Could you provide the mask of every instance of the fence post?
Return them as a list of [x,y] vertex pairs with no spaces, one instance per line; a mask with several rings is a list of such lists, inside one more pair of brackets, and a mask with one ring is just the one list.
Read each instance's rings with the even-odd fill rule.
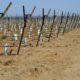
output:
[[23,13],[24,21],[24,25],[22,33],[20,40],[19,47],[18,48],[17,55],[19,55],[19,53],[22,41],[24,33],[24,30],[26,26],[26,22],[28,17],[29,16],[25,15],[25,7],[23,5]]
[[10,2],[8,6],[6,8],[3,13],[2,12],[0,18],[4,17],[5,14],[8,10],[12,4],[12,2]]
[[72,22],[71,29],[71,31],[74,27],[76,16],[76,14],[74,14]]
[[36,46],[38,46],[40,39],[42,32],[44,24],[45,17],[44,14],[44,7],[42,10],[43,17],[42,15],[42,25],[40,31],[38,38],[38,40]]
[[71,30],[73,19],[74,17],[74,13],[73,13],[70,20],[70,26],[68,30]]
[[53,22],[51,26],[50,32],[48,40],[49,43],[50,41],[50,37],[51,39],[52,32],[54,25],[55,20],[56,16],[55,13],[55,9],[54,11]]
[[67,14],[66,21],[65,25],[63,29],[63,36],[66,29],[69,18],[69,11]]
[[58,28],[57,37],[58,37],[60,30],[61,25],[63,21],[64,16],[63,15],[63,10],[61,16],[60,24]]

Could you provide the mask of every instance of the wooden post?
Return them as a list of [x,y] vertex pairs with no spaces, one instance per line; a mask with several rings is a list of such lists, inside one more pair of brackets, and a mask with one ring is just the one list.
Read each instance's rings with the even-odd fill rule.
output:
[[54,24],[56,16],[55,13],[55,9],[54,11],[53,22],[51,26],[50,32],[48,40],[49,43],[51,37]]
[[21,45],[24,33],[24,30],[26,26],[26,22],[28,17],[29,16],[25,15],[25,7],[23,5],[23,13],[24,21],[24,25],[22,33],[20,40],[19,47],[18,48],[17,55],[19,55]]
[[[28,19],[29,19],[31,23],[32,21],[32,16],[36,8],[36,7],[35,5],[30,14],[26,14],[28,15]],[[31,32],[30,31],[28,32],[28,36],[30,39]],[[29,27],[29,31],[30,30],[32,24],[30,24]]]
[[71,27],[71,31],[74,27],[76,17],[76,13],[73,18],[72,24]]
[[79,17],[79,22],[78,26],[80,26],[80,14]]
[[74,17],[74,12],[71,17],[70,24],[70,26],[68,30],[71,30],[72,26],[73,19]]
[[65,32],[68,21],[69,17],[69,11],[67,14],[66,21],[65,25],[63,29],[63,34],[64,36],[64,32]]
[[38,40],[36,46],[38,46],[40,39],[42,32],[44,24],[45,17],[44,14],[44,7],[42,10],[43,15],[42,20],[42,25],[40,31],[40,35],[39,33]]
[[47,16],[49,16],[49,15],[51,11],[51,9],[49,9]]
[[77,18],[78,22],[77,20],[77,26],[76,24],[77,28],[79,27],[80,15],[78,13],[78,20]]
[[12,2],[10,2],[6,9],[5,9],[3,13],[2,12],[0,18],[4,17],[4,16],[12,4]]
[[50,8],[47,15],[48,19],[48,25],[50,21],[50,19],[49,15],[50,15],[51,10]]
[[30,15],[31,18],[33,14],[36,8],[36,7],[35,5]]
[[77,27],[79,15],[77,15],[75,21],[74,25],[74,29]]
[[57,37],[58,37],[60,30],[61,25],[63,21],[64,16],[63,15],[63,10],[61,16],[60,24],[58,28]]

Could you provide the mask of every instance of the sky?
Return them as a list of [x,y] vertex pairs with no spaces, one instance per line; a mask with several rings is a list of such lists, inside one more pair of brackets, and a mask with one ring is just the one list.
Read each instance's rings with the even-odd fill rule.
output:
[[51,13],[52,16],[54,8],[56,10],[56,14],[58,14],[62,12],[60,11],[68,12],[68,11],[72,13],[75,12],[76,13],[80,13],[80,0],[0,0],[0,12],[3,12],[6,7],[9,3],[10,2],[12,2],[13,3],[9,10],[6,14],[6,15],[13,16],[19,15],[17,16],[22,15],[23,15],[22,8],[23,4],[25,6],[26,12],[26,13],[30,13],[34,6],[36,6],[36,11],[35,9],[34,15],[41,15],[42,13],[42,8],[46,9],[45,10],[45,14],[47,14],[48,10],[51,9],[52,10]]

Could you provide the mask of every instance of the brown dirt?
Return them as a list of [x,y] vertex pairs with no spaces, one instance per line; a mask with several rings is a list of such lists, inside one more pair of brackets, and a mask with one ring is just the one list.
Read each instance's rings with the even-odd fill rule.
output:
[[[59,36],[59,38],[51,39],[51,42],[44,42],[43,44],[38,47],[31,47],[21,48],[20,53],[20,55],[14,55],[8,56],[0,55],[0,80],[80,80],[80,29],[77,29],[72,31],[68,33],[67,33],[63,36]],[[16,51],[15,52],[16,54]]]

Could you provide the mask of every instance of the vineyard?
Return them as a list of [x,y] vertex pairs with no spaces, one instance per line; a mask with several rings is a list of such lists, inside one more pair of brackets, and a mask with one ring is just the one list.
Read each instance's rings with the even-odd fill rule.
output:
[[[46,14],[44,7],[42,10],[42,16],[40,16],[34,17],[33,15],[36,9],[36,7],[35,5],[30,14],[24,12],[26,12],[25,6],[22,7],[23,11],[23,17],[4,17],[6,13],[12,4],[13,3],[9,3],[8,7],[5,9],[4,13],[0,13],[1,17],[0,15],[0,80],[79,80],[80,78],[80,73],[76,73],[80,70],[79,68],[80,64],[79,65],[80,60],[79,59],[77,63],[77,57],[79,57],[80,55],[80,48],[79,50],[80,44],[79,45],[80,41],[80,15],[76,13],[71,13],[69,12],[65,13],[62,11],[60,15],[57,15],[56,10],[53,10],[53,15],[50,15],[50,14],[52,10],[50,9]],[[75,79],[74,77],[75,75]],[[76,67],[77,66],[79,67]]]

